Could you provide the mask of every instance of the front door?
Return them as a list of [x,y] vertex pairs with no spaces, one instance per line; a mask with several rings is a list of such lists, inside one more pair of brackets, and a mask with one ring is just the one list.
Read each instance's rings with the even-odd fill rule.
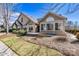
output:
[[36,32],[40,32],[40,27],[39,24],[36,28]]
[[53,30],[53,24],[47,23],[49,24],[45,24],[47,25],[47,30]]
[[55,30],[58,30],[58,23],[55,23]]

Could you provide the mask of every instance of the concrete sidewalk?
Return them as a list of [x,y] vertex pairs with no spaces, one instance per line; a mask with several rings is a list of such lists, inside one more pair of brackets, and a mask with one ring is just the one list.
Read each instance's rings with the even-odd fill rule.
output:
[[0,56],[17,56],[17,54],[16,54],[9,48],[2,42],[0,40]]

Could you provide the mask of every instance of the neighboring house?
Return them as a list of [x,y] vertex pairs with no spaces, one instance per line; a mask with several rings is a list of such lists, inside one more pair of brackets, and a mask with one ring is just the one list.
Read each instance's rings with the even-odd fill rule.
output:
[[29,15],[23,15],[25,14],[21,13],[17,20],[16,20],[12,26],[12,28],[18,29],[25,28],[27,29],[27,32],[35,33],[36,32],[52,32],[50,31],[55,32],[59,30],[65,30],[65,27],[67,18],[61,15],[56,14],[52,13],[48,12],[50,13],[47,13],[43,18],[42,17],[40,21],[37,21],[37,20],[33,18],[28,16]]

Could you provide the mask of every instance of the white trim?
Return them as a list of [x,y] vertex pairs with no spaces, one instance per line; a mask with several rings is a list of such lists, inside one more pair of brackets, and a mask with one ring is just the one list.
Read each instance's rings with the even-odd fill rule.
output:
[[55,22],[53,22],[53,31],[55,31]]

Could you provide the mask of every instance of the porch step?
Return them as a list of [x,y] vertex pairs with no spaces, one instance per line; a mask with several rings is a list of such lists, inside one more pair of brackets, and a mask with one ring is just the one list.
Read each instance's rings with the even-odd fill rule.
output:
[[52,36],[44,33],[39,33],[38,36],[49,36],[47,37]]
[[49,31],[43,31],[45,32],[40,32],[39,35],[42,36],[49,36],[56,35],[56,33],[52,31],[47,32]]
[[50,36],[44,33],[29,33],[26,35],[33,36],[41,37],[46,36]]
[[53,35],[65,36],[66,36],[66,35],[65,31],[57,30],[55,31],[51,31],[41,32],[42,35],[52,36]]
[[66,36],[66,35],[65,31],[55,30],[57,31],[47,31],[35,33],[28,33],[28,35],[35,36],[51,36],[55,35],[62,36]]

